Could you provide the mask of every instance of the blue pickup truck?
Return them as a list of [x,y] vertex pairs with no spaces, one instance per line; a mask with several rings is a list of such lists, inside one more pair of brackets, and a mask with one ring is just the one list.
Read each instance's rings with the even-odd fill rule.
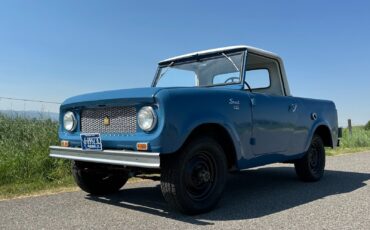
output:
[[234,46],[191,53],[160,61],[151,88],[126,89],[86,94],[66,99],[60,108],[60,126],[59,130],[60,146],[50,146],[50,156],[72,160],[72,172],[76,182],[81,189],[91,194],[102,195],[118,191],[130,177],[145,173],[160,173],[161,189],[164,197],[171,207],[185,214],[195,214],[209,211],[216,206],[222,195],[227,179],[228,172],[237,171],[277,162],[294,163],[296,173],[301,180],[309,182],[318,181],[323,176],[325,164],[325,147],[334,147],[339,144],[336,106],[332,101],[293,97],[290,93],[289,86],[281,58],[273,53],[248,46]]

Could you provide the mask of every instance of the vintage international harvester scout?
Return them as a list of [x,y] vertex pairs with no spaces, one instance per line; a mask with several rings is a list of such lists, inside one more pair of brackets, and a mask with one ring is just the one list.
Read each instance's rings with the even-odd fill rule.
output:
[[86,94],[67,99],[60,107],[60,122],[59,135],[61,146],[50,146],[50,156],[72,160],[72,172],[76,182],[82,190],[94,195],[102,195],[118,191],[132,176],[148,173],[159,173],[161,189],[165,200],[174,208],[186,214],[195,214],[208,211],[216,206],[224,189],[228,173],[277,162],[294,163],[296,173],[301,180],[310,182],[319,180],[323,176],[325,164],[325,146],[334,148],[338,143],[337,111],[334,103],[330,101],[295,97],[291,95],[283,63],[280,57],[270,52],[247,46],[234,46],[192,53],[168,59],[160,62],[151,87],[110,91]]

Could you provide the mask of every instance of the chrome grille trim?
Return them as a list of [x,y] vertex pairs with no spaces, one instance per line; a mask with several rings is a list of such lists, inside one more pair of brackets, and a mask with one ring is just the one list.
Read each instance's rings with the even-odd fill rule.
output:
[[[112,133],[119,134],[117,133],[127,134],[131,134],[136,133],[137,121],[137,115],[136,108],[132,106],[128,106],[124,107],[115,107],[93,108],[83,109],[81,112],[81,132],[86,133],[101,133],[103,134],[108,133]],[[104,117],[109,117],[110,121],[110,125],[104,125]]]

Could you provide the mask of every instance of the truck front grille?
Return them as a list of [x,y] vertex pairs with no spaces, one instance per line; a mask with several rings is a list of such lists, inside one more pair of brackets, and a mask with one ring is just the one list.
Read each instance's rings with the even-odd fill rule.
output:
[[137,120],[136,107],[127,106],[125,107],[111,107],[88,109],[83,109],[81,113],[81,132],[86,133],[112,133],[116,134],[118,133],[127,134],[131,134],[136,132],[136,124]]

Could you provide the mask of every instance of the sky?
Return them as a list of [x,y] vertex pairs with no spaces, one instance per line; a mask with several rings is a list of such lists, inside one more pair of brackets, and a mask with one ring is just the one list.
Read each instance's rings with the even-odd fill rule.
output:
[[[337,107],[340,125],[344,125],[350,117],[353,124],[365,124],[370,118],[370,1],[264,1],[157,1],[94,1],[90,0],[38,1],[1,0],[0,5],[0,97],[9,97],[61,102],[68,97],[84,93],[97,91],[150,86],[158,61],[169,57],[200,50],[240,44],[250,45],[277,53],[283,58],[291,92],[295,96],[333,100]],[[31,103],[18,103],[0,99],[0,109],[8,109],[13,106],[19,109],[39,109]],[[40,103],[45,110],[58,111],[58,105]]]

